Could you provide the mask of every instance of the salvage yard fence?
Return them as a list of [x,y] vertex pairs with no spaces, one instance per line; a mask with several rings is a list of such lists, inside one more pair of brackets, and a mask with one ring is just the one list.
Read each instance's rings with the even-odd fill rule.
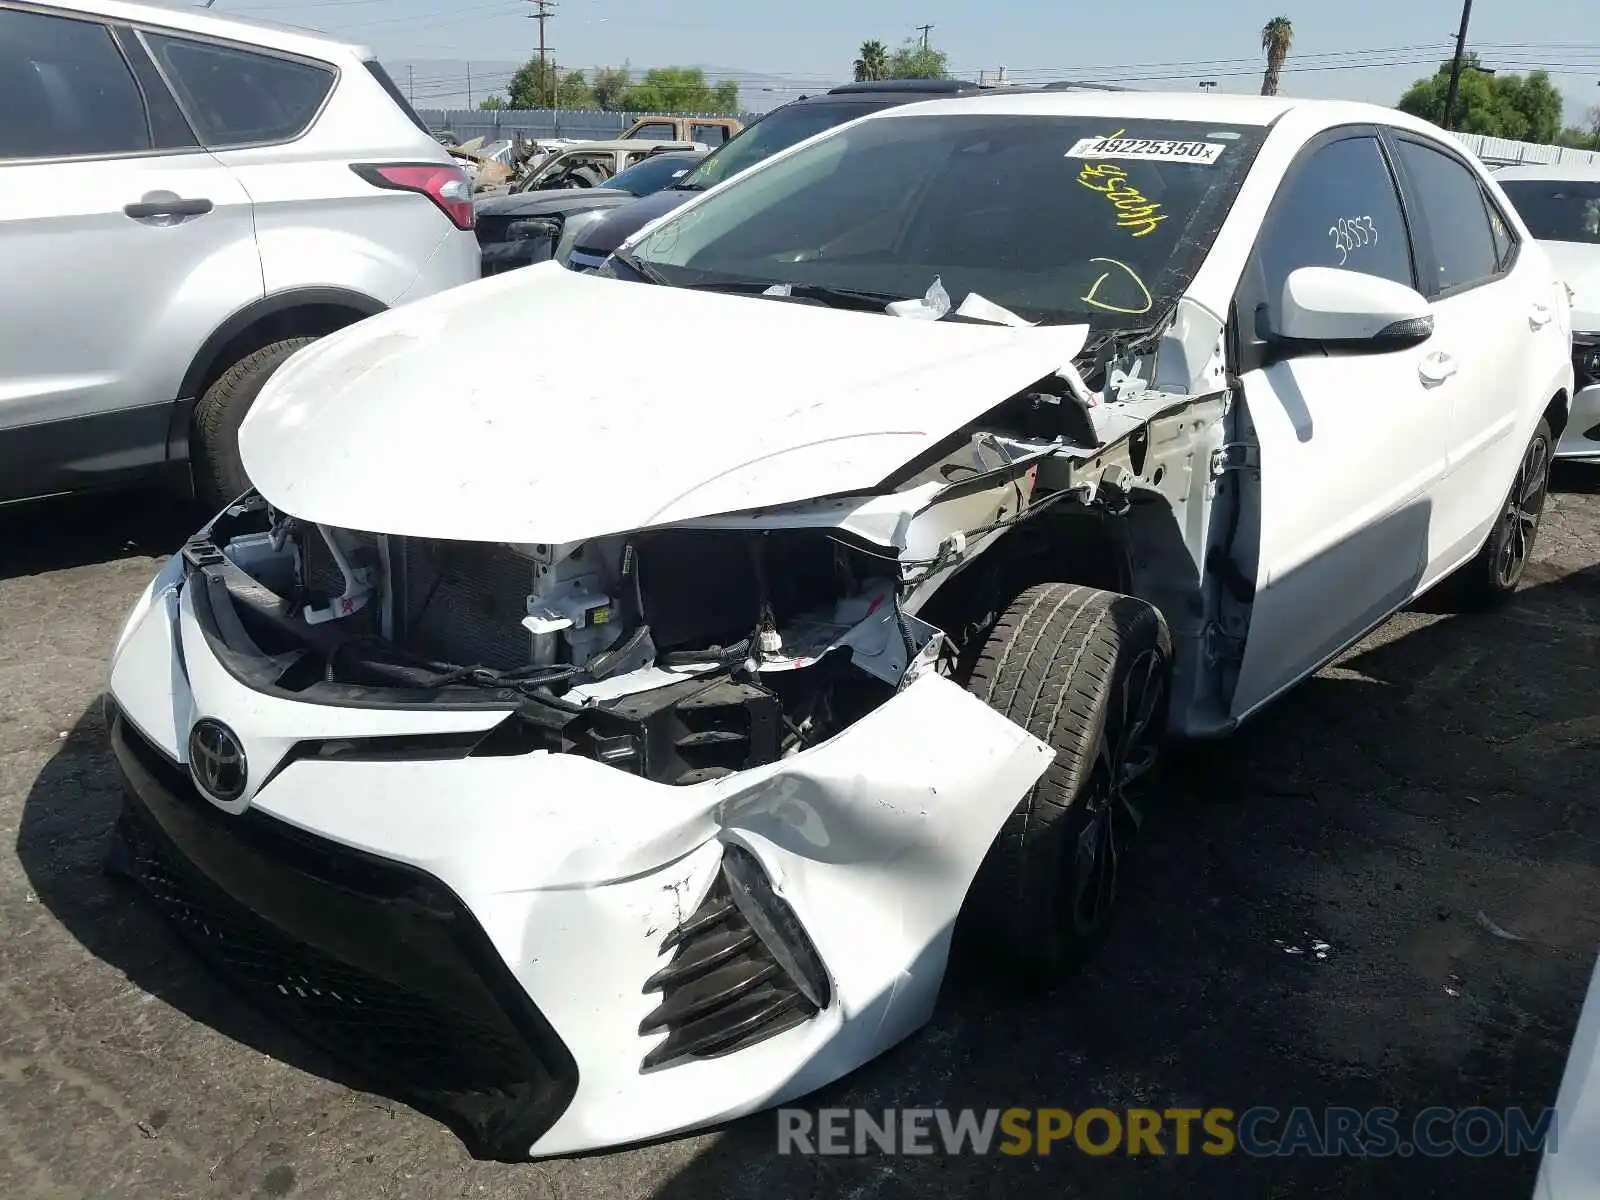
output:
[[1470,134],[1456,133],[1455,138],[1490,167],[1522,165],[1600,166],[1600,152],[1583,150]]
[[757,118],[753,113],[640,113],[569,109],[504,109],[496,110],[462,109],[456,110],[418,109],[419,115],[432,131],[450,131],[463,142],[482,136],[489,142],[512,138],[519,133],[530,138],[575,138],[585,140],[611,140],[641,116],[733,117],[748,124]]

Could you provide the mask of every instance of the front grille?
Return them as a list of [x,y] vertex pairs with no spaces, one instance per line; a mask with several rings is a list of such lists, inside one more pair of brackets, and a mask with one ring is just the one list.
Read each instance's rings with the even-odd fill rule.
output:
[[1572,358],[1576,381],[1576,387],[1580,390],[1600,383],[1600,342],[1586,343],[1574,342]]
[[522,991],[466,908],[442,883],[423,872],[331,843],[256,812],[230,817],[201,799],[183,772],[114,713],[111,736],[129,793],[110,866],[137,884],[202,960],[230,985],[282,1023],[450,1126],[477,1157],[524,1160],[531,1146],[565,1110],[577,1088],[577,1070],[570,1054]]
[[[671,962],[651,976],[642,990],[661,993],[661,1003],[640,1023],[641,1036],[668,1035],[642,1059],[641,1069],[647,1071],[684,1061],[728,1055],[801,1024],[815,1016],[827,1001],[826,978],[812,948],[790,913],[787,945],[775,948],[760,936],[734,898],[729,859],[738,855],[749,861],[743,877],[760,868],[742,847],[728,846],[715,884],[694,913],[662,941],[662,952],[674,951]],[[809,994],[800,974],[811,975]],[[769,894],[768,902],[783,905]]]

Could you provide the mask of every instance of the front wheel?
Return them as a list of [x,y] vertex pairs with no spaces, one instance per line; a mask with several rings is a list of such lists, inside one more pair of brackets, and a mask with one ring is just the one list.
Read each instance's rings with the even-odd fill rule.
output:
[[1140,827],[1159,762],[1166,729],[1171,669],[1170,636],[1158,610],[1132,597],[1064,583],[1046,583],[1026,590],[1006,609],[982,648],[968,687],[985,702],[1056,750],[1053,763],[1008,819],[979,869],[962,916],[977,943],[999,953],[1028,976],[1045,983],[1060,978],[1089,956],[1107,936],[1122,883],[1129,845]]
[[1541,418],[1526,448],[1509,491],[1503,501],[1494,524],[1480,552],[1451,578],[1446,592],[1454,607],[1466,611],[1482,611],[1504,603],[1516,590],[1532,557],[1548,492],[1554,437],[1548,420]]

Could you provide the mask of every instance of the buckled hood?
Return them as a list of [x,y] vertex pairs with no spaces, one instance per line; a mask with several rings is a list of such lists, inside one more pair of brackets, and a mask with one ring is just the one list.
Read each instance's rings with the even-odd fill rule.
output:
[[271,377],[239,430],[242,464],[263,496],[282,511],[317,523],[373,532],[463,540],[555,543],[873,488],[900,467],[1029,385],[1069,365],[1085,344],[1088,326],[1022,328],[919,320],[597,278],[547,263],[469,284],[366,320],[305,348]]

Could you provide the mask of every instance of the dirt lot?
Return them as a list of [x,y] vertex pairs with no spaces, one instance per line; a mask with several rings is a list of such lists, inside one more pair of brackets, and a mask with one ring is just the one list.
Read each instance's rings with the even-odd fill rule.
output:
[[[1049,997],[1018,997],[966,969],[952,983],[931,1028],[819,1098],[814,1106],[1319,1106],[1542,1105],[1551,1102],[1600,935],[1600,691],[1594,683],[1600,612],[1600,488],[1580,474],[1552,502],[1533,579],[1511,610],[1485,619],[1406,613],[1239,737],[1228,757],[1183,762],[1171,803],[1149,826],[1139,885],[1108,952],[1070,987]],[[1355,1161],[1113,1157],[780,1159],[770,1113],[710,1134],[623,1153],[516,1167],[471,1161],[443,1127],[353,1086],[337,1069],[251,1014],[201,974],[160,922],[99,872],[117,800],[97,705],[107,652],[128,603],[192,521],[162,499],[118,497],[0,512],[0,1026],[0,1194],[21,1197],[659,1197],[1052,1197],[1529,1196],[1532,1158]],[[1485,931],[1479,913],[1528,940],[1511,942]],[[1326,957],[1286,951],[1326,941]]]

